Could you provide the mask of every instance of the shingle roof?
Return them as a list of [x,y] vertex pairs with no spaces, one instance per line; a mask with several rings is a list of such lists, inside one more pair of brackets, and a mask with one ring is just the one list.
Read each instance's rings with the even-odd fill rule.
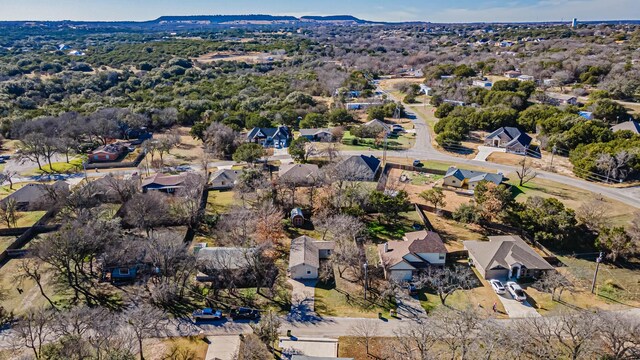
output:
[[253,128],[247,135],[247,139],[253,139],[256,137],[270,137],[276,139],[280,139],[285,140],[289,138],[290,136],[289,132],[287,128],[283,126],[280,126],[276,128]]
[[253,248],[219,247],[206,247],[200,249],[197,253],[197,258],[200,260],[206,260],[210,262],[210,266],[215,269],[226,270],[242,269],[250,266],[250,258],[255,249]]
[[313,136],[322,133],[327,133],[331,134],[331,129],[329,128],[319,128],[315,129],[300,129],[300,135],[303,136]]
[[315,239],[305,236],[301,236],[291,241],[289,265],[289,268],[300,265],[309,265],[318,268],[319,266],[319,249],[314,245]]
[[337,167],[342,170],[347,170],[348,175],[354,180],[370,179],[374,177],[379,168],[381,163],[380,160],[373,156],[357,155],[353,155],[342,161]]
[[627,121],[616,125],[611,128],[611,130],[615,132],[619,131],[628,130],[633,132],[636,134],[640,134],[640,123],[634,120],[630,120],[632,121]]
[[374,119],[364,124],[363,125],[363,126],[368,127],[378,126],[381,127],[387,131],[391,130],[390,129],[390,125],[378,119]]
[[50,187],[54,187],[64,189],[68,189],[69,185],[63,181],[58,181],[51,185],[35,183],[30,183],[22,187],[11,194],[4,198],[1,202],[4,203],[10,199],[16,200],[16,203],[34,203],[39,201],[43,199],[47,194]]
[[490,139],[502,134],[505,134],[511,139],[507,145],[508,146],[515,145],[513,144],[519,143],[526,147],[531,143],[531,137],[525,133],[520,131],[518,128],[512,127],[502,127],[489,134],[485,139]]
[[152,176],[147,178],[142,181],[142,187],[147,187],[153,184],[159,185],[165,187],[175,187],[181,185],[186,179],[186,174],[172,175],[168,175],[157,173]]
[[495,174],[462,169],[455,167],[450,167],[444,177],[454,176],[460,181],[467,179],[470,183],[482,181],[487,181],[495,183],[497,185],[502,183],[503,178],[503,174]]
[[424,230],[405,234],[405,240],[399,241],[390,241],[386,243],[386,252],[384,243],[377,246],[381,255],[382,259],[386,266],[393,266],[403,261],[405,256],[409,254],[428,253],[435,253],[439,254],[448,252],[438,233]]
[[230,183],[234,183],[242,172],[241,170],[222,169],[217,171],[211,175],[211,182],[218,181],[225,181]]
[[302,183],[308,182],[318,178],[319,174],[319,169],[317,165],[313,164],[287,164],[281,166],[278,173],[280,179],[293,182]]
[[517,263],[524,265],[528,269],[548,270],[554,268],[518,236],[490,236],[489,242],[479,241],[463,241],[464,246],[480,265],[486,270],[500,268],[504,268],[508,269],[513,265]]

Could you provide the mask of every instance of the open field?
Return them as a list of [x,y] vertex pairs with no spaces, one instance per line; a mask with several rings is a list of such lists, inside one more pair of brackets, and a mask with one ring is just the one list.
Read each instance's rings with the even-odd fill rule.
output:
[[522,186],[517,186],[517,179],[514,179],[509,182],[514,186],[517,201],[524,202],[528,198],[534,196],[539,196],[545,198],[555,197],[565,205],[573,209],[577,209],[583,204],[596,199],[601,200],[603,205],[607,208],[606,213],[611,223],[618,226],[627,225],[632,218],[634,213],[637,209],[623,203],[603,197],[588,191],[573,187],[570,185],[557,183],[552,181],[537,178]]
[[[17,315],[22,314],[30,308],[39,306],[43,306],[47,304],[46,300],[41,294],[36,284],[33,280],[29,279],[20,278],[20,266],[26,259],[12,259],[2,266],[2,271],[0,277],[0,288],[6,291],[6,297],[2,300],[2,304],[8,311],[12,311]],[[54,295],[55,289],[51,273],[43,269],[43,285],[45,293],[55,301],[58,298]],[[22,295],[18,290],[22,290]]]
[[[500,152],[494,152],[487,157],[486,161],[501,164],[514,166],[521,165],[524,157],[520,155]],[[554,156],[553,163],[553,167],[552,171],[559,174],[570,177],[576,177],[573,173],[573,166],[567,157]],[[533,168],[548,171],[550,170],[551,160],[551,154],[543,150],[541,159],[529,157],[526,158],[527,163]]]
[[[12,225],[12,227],[30,227],[34,225],[47,211],[32,211],[30,212],[17,212],[17,221],[15,226]],[[0,225],[0,229],[4,229],[8,228],[6,223],[2,222]]]
[[[175,166],[189,164],[194,164],[199,165],[200,162],[204,155],[202,140],[195,139],[189,134],[190,128],[186,127],[180,127],[173,130],[177,131],[180,136],[180,144],[169,152],[169,154],[165,155],[164,161],[166,166]],[[154,135],[155,138],[162,138],[165,134]]]
[[13,243],[16,239],[16,237],[14,236],[4,236],[0,237],[0,252],[2,252],[7,249],[8,246]]
[[81,157],[70,158],[69,163],[65,162],[53,162],[50,167],[49,164],[45,162],[42,163],[42,170],[38,169],[37,166],[33,169],[21,174],[21,175],[26,176],[46,174],[57,173],[57,174],[70,173],[75,173],[83,169],[83,164],[84,159]]
[[462,241],[473,240],[484,240],[491,234],[478,225],[461,223],[454,220],[439,216],[430,212],[426,212],[427,217],[433,226],[435,231],[440,235],[448,251],[457,251],[463,249]]
[[222,61],[235,62],[243,62],[251,64],[268,63],[268,62],[281,61],[288,59],[288,56],[278,55],[273,55],[269,53],[253,52],[243,52],[221,51],[219,52],[214,52],[206,54],[194,59],[198,62],[203,63],[209,63]]
[[339,277],[336,270],[335,284],[317,283],[315,290],[315,311],[321,316],[354,317],[377,318],[379,312],[388,314],[390,309],[380,304],[373,303],[369,300],[365,300],[362,286],[350,282]]
[[207,205],[206,209],[207,213],[212,214],[219,214],[224,212],[229,209],[233,205],[237,203],[237,202],[234,196],[236,194],[232,191],[210,191],[208,197]]

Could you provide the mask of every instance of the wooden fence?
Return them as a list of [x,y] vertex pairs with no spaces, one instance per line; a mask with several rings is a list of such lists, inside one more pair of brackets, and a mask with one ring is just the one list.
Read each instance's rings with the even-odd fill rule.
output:
[[60,228],[60,224],[52,225],[47,225],[48,221],[52,219],[57,213],[57,209],[51,209],[46,213],[31,227],[24,232],[0,254],[0,266],[4,265],[11,257],[23,255],[25,251],[21,250],[23,247],[39,234],[56,231]]

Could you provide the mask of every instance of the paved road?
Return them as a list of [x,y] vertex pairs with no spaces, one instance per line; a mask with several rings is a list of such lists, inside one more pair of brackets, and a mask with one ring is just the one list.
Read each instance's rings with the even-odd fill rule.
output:
[[[413,112],[409,106],[405,106],[405,110],[408,116],[413,119],[416,131],[416,141],[415,146],[411,149],[403,151],[388,151],[386,156],[424,160],[431,160],[445,162],[449,162],[453,165],[471,165],[488,168],[493,170],[503,172],[505,175],[517,171],[517,166],[504,165],[483,161],[458,157],[440,152],[433,147],[430,134],[427,123],[419,113]],[[535,170],[538,174],[538,178],[549,180],[563,184],[569,185],[595,193],[621,202],[633,207],[640,208],[640,186],[628,188],[614,188],[591,182],[558,174],[540,170]],[[383,153],[382,151],[343,151],[342,154],[347,155],[355,155],[359,154],[370,155],[381,157]],[[385,92],[389,98],[400,101],[391,94]]]

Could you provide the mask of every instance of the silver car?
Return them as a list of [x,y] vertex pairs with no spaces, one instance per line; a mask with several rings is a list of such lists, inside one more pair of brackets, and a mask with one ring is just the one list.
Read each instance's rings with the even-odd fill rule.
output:
[[496,294],[505,294],[506,290],[504,286],[499,280],[493,279],[491,280],[489,280],[489,282]]
[[526,301],[526,295],[524,291],[517,283],[513,282],[506,282],[506,287],[509,292],[515,300],[522,302]]

